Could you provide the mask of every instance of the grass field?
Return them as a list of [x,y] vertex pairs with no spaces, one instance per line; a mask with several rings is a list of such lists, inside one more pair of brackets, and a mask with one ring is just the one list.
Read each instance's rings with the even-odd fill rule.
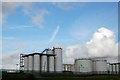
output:
[[97,76],[99,75],[95,76],[70,76],[72,75],[68,76],[60,76],[62,75],[58,76],[54,76],[50,77],[52,76],[49,76],[45,77],[47,76],[42,76],[36,77],[31,74],[27,73],[3,73],[2,78],[2,80],[120,80],[120,76],[117,76],[113,75],[115,76],[111,75],[105,75]]

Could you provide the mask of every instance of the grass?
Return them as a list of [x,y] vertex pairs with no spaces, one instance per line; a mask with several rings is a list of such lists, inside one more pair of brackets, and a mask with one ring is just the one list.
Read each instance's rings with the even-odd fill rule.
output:
[[43,74],[39,76],[38,74],[36,78],[34,78],[36,77],[29,73],[3,73],[2,78],[3,76],[2,80],[120,80],[120,76],[110,75],[103,75],[89,76],[77,76],[79,75],[75,76],[71,76],[73,75],[67,76],[69,75],[66,76],[60,75],[58,74],[59,75],[54,75],[50,76],[52,75],[46,76],[48,74],[45,75]]

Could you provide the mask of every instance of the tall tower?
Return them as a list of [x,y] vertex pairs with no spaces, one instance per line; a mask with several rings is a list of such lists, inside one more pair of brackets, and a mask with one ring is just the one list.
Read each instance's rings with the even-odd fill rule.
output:
[[24,61],[23,54],[20,54],[20,71],[23,71],[24,69]]
[[56,54],[55,59],[55,71],[58,72],[62,72],[62,48],[58,47],[54,47],[53,49],[55,56]]

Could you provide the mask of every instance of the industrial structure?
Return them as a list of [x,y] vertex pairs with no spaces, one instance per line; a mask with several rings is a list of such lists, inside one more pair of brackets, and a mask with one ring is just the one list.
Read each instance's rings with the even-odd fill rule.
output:
[[55,48],[54,46],[53,49],[46,49],[41,53],[35,53],[29,54],[25,54],[22,56],[24,59],[24,71],[27,72],[35,71],[36,72],[62,72],[62,48],[58,47]]
[[74,65],[72,64],[63,64],[63,71],[74,71]]
[[75,74],[120,74],[120,63],[108,63],[107,60],[105,60],[101,58],[100,59],[96,58],[79,58],[74,60],[74,64],[63,64],[62,61],[62,48],[58,47],[54,47],[51,49],[46,49],[40,53],[25,54],[21,54],[20,57],[20,70],[24,70],[24,72],[32,72],[30,71],[35,72],[60,72],[61,74],[62,70],[64,72],[73,72]]
[[84,58],[80,58],[82,59],[75,59],[74,65],[75,71],[75,72],[88,73],[92,73],[93,69],[92,71],[92,60],[90,59]]
[[75,71],[73,72],[78,73],[85,73],[90,74],[88,73],[92,74],[90,73],[95,74],[120,74],[120,63],[109,63],[108,65],[107,60],[99,59],[93,59],[85,58],[81,58],[79,59],[75,59],[74,64]]

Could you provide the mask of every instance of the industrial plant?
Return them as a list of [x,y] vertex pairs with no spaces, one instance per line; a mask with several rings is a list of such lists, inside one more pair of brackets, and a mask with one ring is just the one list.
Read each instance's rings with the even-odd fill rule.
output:
[[21,70],[25,72],[38,72],[43,73],[41,72],[54,73],[59,73],[70,72],[74,74],[120,74],[120,63],[108,63],[107,60],[102,59],[88,58],[79,58],[74,60],[74,64],[63,64],[62,59],[62,48],[60,47],[54,47],[51,49],[49,48],[44,50],[44,51],[40,53],[24,54],[20,54],[20,70]]
[[20,69],[25,71],[26,72],[36,71],[37,72],[62,72],[62,48],[54,48],[52,49],[46,49],[41,53],[35,53],[24,55],[26,54],[21,54],[20,63]]

